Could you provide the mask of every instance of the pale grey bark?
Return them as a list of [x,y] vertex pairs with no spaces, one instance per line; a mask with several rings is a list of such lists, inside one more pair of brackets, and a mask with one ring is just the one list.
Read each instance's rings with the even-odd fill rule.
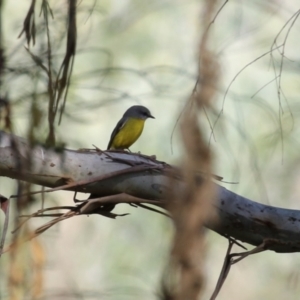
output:
[[[25,139],[10,135],[0,131],[0,175],[29,182],[48,187],[57,187],[69,183],[104,177],[118,171],[135,168],[135,172],[126,172],[101,181],[88,184],[83,187],[75,187],[68,189],[97,194],[99,197],[121,193],[126,193],[140,198],[167,201],[173,201],[166,197],[170,188],[175,188],[179,190],[184,187],[184,183],[177,179],[172,179],[167,175],[170,170],[170,166],[163,162],[159,162],[146,157],[129,153],[116,152],[76,151],[64,149],[59,150],[47,149],[42,146],[37,145],[30,147]],[[217,184],[218,194],[215,204],[219,219],[218,223],[208,224],[207,227],[219,233],[253,245],[259,245],[266,240],[272,241],[268,249],[280,252],[300,252],[300,211],[272,207],[255,202],[234,193]],[[143,165],[149,166],[143,169]]]

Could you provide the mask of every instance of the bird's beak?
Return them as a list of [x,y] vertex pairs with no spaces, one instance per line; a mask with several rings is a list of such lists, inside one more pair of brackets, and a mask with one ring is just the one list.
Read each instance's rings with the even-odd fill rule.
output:
[[149,115],[148,117],[151,118],[155,119],[155,117],[150,114]]

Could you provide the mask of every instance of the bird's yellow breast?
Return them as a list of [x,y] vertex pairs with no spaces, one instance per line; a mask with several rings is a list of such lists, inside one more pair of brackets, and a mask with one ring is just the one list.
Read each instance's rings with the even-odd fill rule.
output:
[[144,127],[145,120],[141,119],[132,118],[128,118],[128,119],[124,125],[116,135],[112,142],[112,147],[110,148],[119,149],[126,149],[128,148],[138,139],[142,132]]

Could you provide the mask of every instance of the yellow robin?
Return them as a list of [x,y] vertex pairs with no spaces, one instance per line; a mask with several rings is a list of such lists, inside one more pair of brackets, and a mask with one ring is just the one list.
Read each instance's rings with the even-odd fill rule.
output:
[[112,133],[107,149],[110,150],[118,150],[129,149],[130,146],[135,143],[140,136],[143,130],[146,119],[151,118],[155,119],[151,114],[148,108],[138,105],[136,105],[131,107],[126,111],[121,119],[117,124]]

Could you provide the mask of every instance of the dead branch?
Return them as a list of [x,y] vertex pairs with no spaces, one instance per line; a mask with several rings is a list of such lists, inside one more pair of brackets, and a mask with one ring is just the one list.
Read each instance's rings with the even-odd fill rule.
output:
[[[131,196],[148,200],[163,201],[173,201],[174,199],[168,197],[170,189],[170,179],[174,180],[172,186],[179,194],[183,192],[185,185],[180,174],[176,176],[178,168],[173,168],[169,165],[134,153],[116,152],[110,152],[88,151],[76,151],[64,149],[56,150],[37,145],[31,148],[25,139],[0,131],[0,175],[29,182],[58,190],[68,182],[72,183],[73,187],[69,186],[68,190],[75,191],[81,191],[94,194],[99,198],[118,194],[125,193]],[[268,249],[273,251],[287,253],[300,251],[300,239],[299,235],[300,227],[300,211],[269,206],[255,202],[234,193],[219,185],[215,184],[215,188],[217,193],[214,205],[218,215],[218,223],[207,221],[206,226],[220,234],[258,247],[265,239],[272,239],[282,242],[271,245]],[[20,172],[19,163],[27,157],[28,152],[31,157],[31,167],[25,171]],[[129,170],[141,165],[141,169],[133,173]],[[115,176],[106,176],[115,172]],[[95,182],[94,178],[103,179]],[[81,182],[85,185],[75,184]]]

